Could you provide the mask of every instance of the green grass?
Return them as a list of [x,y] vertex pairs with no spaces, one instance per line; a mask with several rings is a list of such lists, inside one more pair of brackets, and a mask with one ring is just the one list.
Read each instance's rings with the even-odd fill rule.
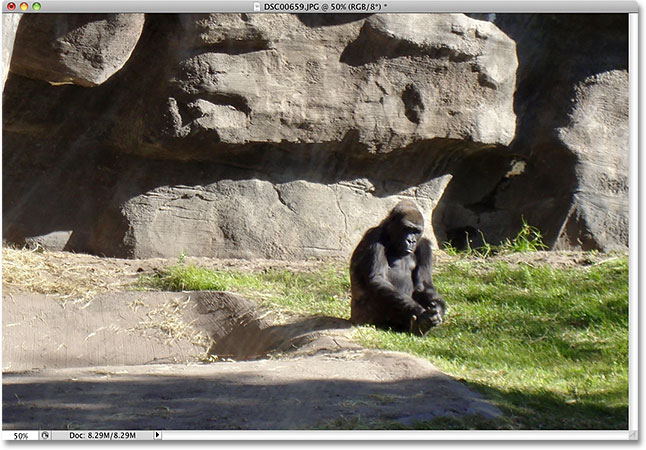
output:
[[141,277],[138,284],[139,289],[158,289],[174,291],[189,290],[223,290],[232,291],[259,301],[266,306],[304,315],[325,315],[345,318],[349,318],[350,312],[349,294],[350,286],[349,275],[346,268],[333,264],[318,272],[296,272],[274,269],[256,273],[211,270],[180,262],[165,271],[154,275]]
[[520,230],[512,240],[508,238],[499,245],[493,245],[486,242],[484,235],[480,232],[483,243],[481,247],[471,247],[470,239],[474,237],[467,234],[466,238],[467,248],[463,250],[456,249],[450,242],[443,242],[444,251],[450,255],[455,256],[459,255],[463,256],[474,257],[473,256],[486,258],[497,254],[514,253],[523,253],[534,252],[542,250],[547,250],[548,246],[543,243],[542,235],[539,229],[530,225],[522,218],[522,225]]
[[[556,269],[548,266],[532,267],[524,265],[513,267],[504,263],[495,263],[489,272],[473,271],[473,263],[462,261],[441,267],[435,278],[438,290],[443,293],[450,307],[445,324],[435,329],[424,338],[404,334],[378,331],[367,327],[357,329],[357,339],[365,345],[392,350],[401,350],[427,358],[444,371],[475,386],[506,413],[506,419],[497,425],[503,428],[522,429],[627,429],[628,377],[628,259],[621,259],[586,268]],[[441,428],[447,428],[446,419],[442,419]],[[457,429],[465,425],[454,420]]]
[[[440,369],[480,391],[504,412],[504,418],[493,421],[470,417],[461,419],[444,418],[417,424],[416,429],[628,429],[628,257],[621,257],[588,267],[556,268],[545,265],[510,264],[490,259],[458,258],[437,268],[434,278],[439,291],[445,296],[449,307],[445,323],[422,338],[406,334],[380,330],[367,326],[355,327],[354,338],[365,346],[406,352],[428,359]],[[298,273],[280,270],[257,273],[216,272],[180,263],[161,274],[142,280],[143,285],[166,289],[220,289],[233,291],[260,300],[270,307],[307,315],[321,314],[349,318],[349,279],[346,267],[331,265],[323,271]]]

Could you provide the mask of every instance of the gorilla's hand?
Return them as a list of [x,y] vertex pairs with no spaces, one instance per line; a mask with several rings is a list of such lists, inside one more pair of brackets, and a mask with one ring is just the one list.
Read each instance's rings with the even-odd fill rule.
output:
[[433,317],[437,316],[437,325],[441,324],[446,310],[446,303],[442,297],[436,294],[429,303],[429,305],[426,309]]
[[431,328],[438,325],[442,323],[442,316],[438,311],[434,311],[430,309],[427,309],[418,317],[414,315],[411,317],[410,330],[411,333],[420,336],[425,336]]

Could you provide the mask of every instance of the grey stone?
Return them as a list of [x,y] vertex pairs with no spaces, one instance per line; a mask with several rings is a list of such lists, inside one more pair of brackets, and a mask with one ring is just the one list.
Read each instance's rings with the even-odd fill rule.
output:
[[[372,152],[388,152],[418,141],[437,138],[466,140],[486,144],[508,144],[514,136],[515,118],[512,107],[516,63],[515,44],[490,23],[476,21],[461,15],[383,15],[331,27],[311,28],[293,15],[213,15],[181,16],[185,27],[178,53],[196,55],[183,58],[179,56],[166,105],[168,113],[167,137],[182,138],[184,147],[199,136],[221,143],[273,142],[314,143],[342,141],[349,131],[357,131],[359,142]],[[415,91],[416,105],[410,104],[410,93]]]
[[23,14],[2,14],[2,54],[3,88],[7,78],[12,57],[14,42],[17,29]]
[[[242,164],[266,171],[267,179],[220,180],[203,186],[163,186],[130,199],[121,208],[128,226],[127,245],[136,256],[191,254],[224,257],[262,257],[273,258],[347,256],[366,229],[377,224],[402,197],[416,198],[426,216],[428,237],[437,246],[430,215],[452,175],[427,170],[417,184],[392,182],[420,171],[417,160],[406,164],[400,174],[391,175],[385,162],[380,176],[365,178],[365,169],[359,168],[348,174],[331,171],[332,180],[312,180],[305,173],[329,171],[340,151],[352,155],[409,151],[412,144],[420,144],[419,156],[448,151],[447,142],[466,141],[477,147],[508,144],[513,136],[516,121],[512,106],[516,63],[515,44],[490,23],[475,21],[462,15],[395,15],[375,16],[330,27],[313,27],[304,19],[294,15],[183,15],[180,43],[167,90],[160,93],[168,120],[150,132],[150,153],[170,158],[226,157],[235,146],[266,141],[284,149],[288,145],[321,144],[316,164],[298,146],[289,151],[302,155],[295,164],[268,168],[245,159]],[[387,187],[388,195],[371,192],[375,183]]]
[[369,195],[347,183],[327,185],[300,180],[277,184],[259,180],[224,180],[205,186],[184,186],[162,187],[133,198],[124,204],[122,213],[129,225],[126,241],[134,257],[173,256],[183,253],[198,256],[211,256],[223,258],[272,258],[347,257],[367,229],[378,224],[393,206],[406,196],[415,199],[423,212],[427,222],[426,234],[436,246],[430,219],[431,213],[443,189],[451,178],[448,174],[402,193],[381,198]]
[[24,76],[49,82],[53,84],[74,84],[87,87],[101,84],[122,68],[130,56],[142,32],[144,21],[144,14],[28,14],[22,21],[17,33],[15,44],[18,49],[12,60],[10,70]]
[[507,148],[467,155],[453,167],[453,180],[449,183],[433,217],[435,231],[439,240],[451,239],[465,247],[464,233],[469,230],[478,237],[471,245],[480,245],[484,241],[495,244],[514,237],[521,228],[523,220],[540,230],[545,244],[556,249],[626,250],[628,246],[628,94],[628,17],[623,14],[497,14],[489,19],[516,42],[519,60],[514,106],[518,118],[515,138]]
[[70,229],[65,231],[55,231],[43,235],[30,237],[25,239],[25,242],[29,248],[57,249],[61,250],[65,248],[71,236],[72,232]]
[[576,169],[578,184],[571,210],[557,243],[557,247],[568,248],[598,249],[603,251],[622,250],[628,248],[629,212],[628,183],[629,141],[628,118],[629,108],[628,71],[616,70],[590,76],[577,86],[569,125],[558,129],[560,139],[577,157]]

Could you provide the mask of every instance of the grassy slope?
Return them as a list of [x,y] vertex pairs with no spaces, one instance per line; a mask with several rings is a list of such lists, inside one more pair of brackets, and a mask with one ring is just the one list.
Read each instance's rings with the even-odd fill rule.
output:
[[[420,428],[583,429],[628,429],[628,258],[623,257],[592,266],[562,269],[546,266],[515,265],[479,259],[460,259],[437,268],[435,279],[438,289],[445,297],[450,307],[446,322],[423,338],[366,327],[356,327],[355,338],[364,345],[408,352],[428,359],[441,369],[481,391],[505,412],[504,419],[492,422],[477,418],[459,419],[444,419],[418,424]],[[179,263],[164,275],[143,280],[143,284],[166,289],[227,289],[261,300],[272,307],[308,315],[321,314],[347,318],[349,314],[349,279],[346,267],[332,265],[325,271],[314,273],[295,273],[287,271],[271,271],[255,274],[211,271]]]

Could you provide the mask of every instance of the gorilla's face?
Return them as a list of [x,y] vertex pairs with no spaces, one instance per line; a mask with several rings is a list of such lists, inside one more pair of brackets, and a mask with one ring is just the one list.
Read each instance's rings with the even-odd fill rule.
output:
[[407,219],[404,218],[393,223],[389,230],[389,239],[391,248],[399,254],[412,254],[415,250],[423,232],[423,226]]

